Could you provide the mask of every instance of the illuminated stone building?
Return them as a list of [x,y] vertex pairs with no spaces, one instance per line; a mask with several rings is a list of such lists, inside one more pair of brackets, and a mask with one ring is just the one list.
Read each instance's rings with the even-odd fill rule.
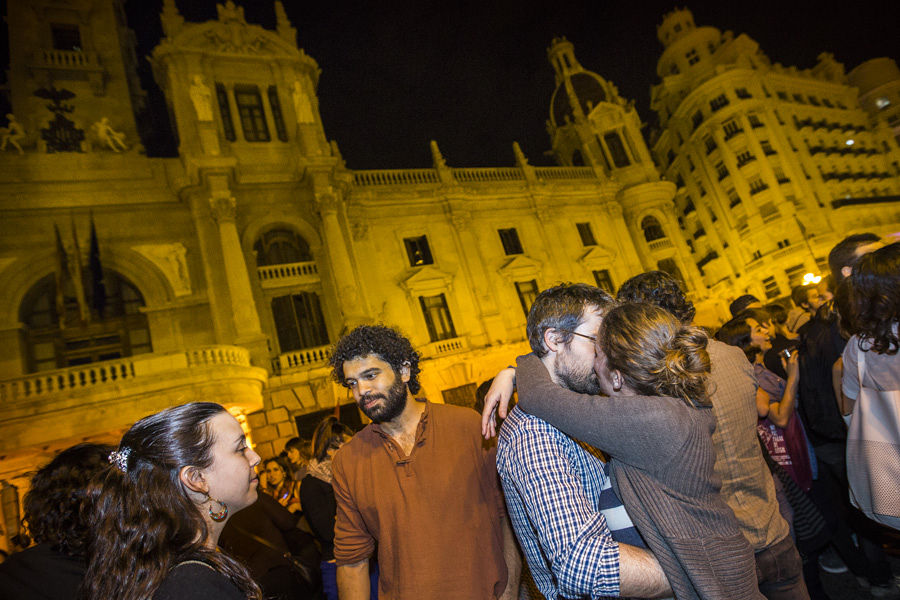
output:
[[[653,151],[667,180],[677,183],[676,214],[682,237],[692,250],[692,262],[700,269],[704,285],[718,298],[749,292],[768,299],[787,295],[806,273],[824,270],[829,249],[849,232],[863,230],[886,234],[898,231],[900,215],[900,151],[886,121],[866,113],[867,105],[832,54],[821,54],[815,67],[806,71],[771,63],[753,39],[707,26],[696,27],[690,10],[675,10],[664,17],[657,34],[664,47],[656,71],[661,81],[651,89],[651,106],[658,116],[659,130],[653,139]],[[872,83],[891,71],[879,63],[858,78]],[[896,98],[896,88],[885,82],[885,88]]]
[[[524,330],[526,312],[538,291],[559,281],[586,281],[613,291],[623,280],[646,269],[661,268],[682,279],[700,309],[701,323],[716,324],[729,297],[757,285],[781,263],[813,271],[834,237],[857,226],[885,230],[897,204],[871,205],[873,196],[897,195],[897,146],[886,130],[872,127],[837,64],[827,59],[810,74],[769,66],[743,36],[722,44],[721,64],[696,80],[672,49],[684,43],[663,37],[666,78],[653,92],[664,129],[653,150],[667,168],[662,178],[642,135],[640,117],[612,83],[580,66],[569,41],[554,39],[547,54],[557,77],[547,129],[558,167],[533,167],[514,143],[509,167],[451,168],[433,141],[431,169],[348,170],[334,141],[326,139],[316,96],[320,66],[297,46],[296,33],[277,1],[275,31],[246,23],[242,9],[229,2],[219,6],[217,19],[203,23],[185,22],[172,0],[164,0],[161,16],[164,37],[149,57],[178,141],[178,158],[148,158],[142,151],[144,94],[135,77],[134,40],[122,16],[122,0],[8,2],[11,39],[10,98],[16,125],[7,125],[12,143],[0,154],[0,476],[5,534],[15,533],[15,496],[26,489],[28,473],[60,449],[82,440],[114,441],[135,420],[160,408],[205,398],[224,403],[244,422],[259,453],[267,457],[337,404],[357,412],[347,391],[333,384],[325,364],[328,348],[346,329],[362,323],[386,322],[404,331],[423,355],[422,392],[434,401],[473,404],[475,388],[528,348]],[[752,167],[769,189],[753,192],[753,175],[741,173],[732,143],[745,144],[757,158]],[[725,140],[723,116],[734,112],[744,130]],[[714,160],[727,161],[733,180],[715,180]],[[721,93],[731,102],[713,116],[707,103]],[[692,138],[684,128],[697,108],[704,108]],[[805,105],[778,100],[777,93],[802,94]],[[795,214],[802,216],[810,241],[804,243]],[[707,156],[706,134],[721,148]],[[810,106],[810,95],[835,108]],[[732,184],[739,202],[729,207]],[[685,73],[670,75],[670,62]],[[779,294],[788,291],[778,274]],[[768,248],[784,238],[785,248]]]

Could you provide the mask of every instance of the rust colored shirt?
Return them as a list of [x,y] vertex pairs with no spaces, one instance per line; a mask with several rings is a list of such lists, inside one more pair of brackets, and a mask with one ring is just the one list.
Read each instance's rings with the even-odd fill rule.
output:
[[480,434],[480,416],[471,409],[427,402],[418,426],[413,449],[408,456],[376,423],[367,426],[340,449],[333,461],[333,485],[337,502],[334,555],[338,566],[356,563],[369,557],[376,549],[380,572],[379,597],[386,600],[434,598],[468,600],[499,598],[506,586],[507,574],[504,558],[501,520],[505,515],[495,465],[495,447],[485,446]]

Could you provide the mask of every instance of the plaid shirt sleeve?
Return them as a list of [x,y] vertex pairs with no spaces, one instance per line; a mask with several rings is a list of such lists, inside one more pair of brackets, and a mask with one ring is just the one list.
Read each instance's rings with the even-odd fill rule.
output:
[[[529,564],[549,562],[561,596],[598,598],[619,595],[619,544],[612,538],[604,516],[586,499],[579,476],[568,457],[560,433],[556,435],[512,435],[498,455],[498,465],[511,519]],[[542,591],[557,587],[533,569],[533,574]],[[533,541],[536,535],[539,546]]]

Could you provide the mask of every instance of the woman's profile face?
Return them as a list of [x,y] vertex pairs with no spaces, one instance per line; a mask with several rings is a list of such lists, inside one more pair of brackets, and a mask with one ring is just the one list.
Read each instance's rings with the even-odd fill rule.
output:
[[265,467],[266,481],[268,486],[276,487],[282,484],[285,478],[285,473],[280,464],[277,461],[271,460],[266,463]]
[[257,500],[257,492],[258,478],[255,470],[260,461],[259,455],[248,445],[242,427],[230,413],[222,412],[211,418],[207,423],[214,441],[211,450],[212,464],[202,471],[208,487],[208,494],[214,499],[225,503],[232,514],[248,506]]
[[758,348],[763,352],[767,351],[772,347],[768,323],[761,323],[752,318],[747,318],[746,322],[750,329],[750,342],[751,346]]

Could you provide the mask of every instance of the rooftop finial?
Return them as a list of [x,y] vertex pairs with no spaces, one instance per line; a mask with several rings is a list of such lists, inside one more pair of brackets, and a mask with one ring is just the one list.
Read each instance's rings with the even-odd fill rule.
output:
[[282,0],[276,0],[274,4],[276,19],[276,29],[280,37],[281,37],[293,45],[296,45],[297,41],[296,35],[298,31],[292,25],[287,15]]
[[175,37],[180,31],[184,23],[184,19],[179,12],[174,0],[163,0],[163,5],[160,17],[161,22],[165,35],[170,38]]

